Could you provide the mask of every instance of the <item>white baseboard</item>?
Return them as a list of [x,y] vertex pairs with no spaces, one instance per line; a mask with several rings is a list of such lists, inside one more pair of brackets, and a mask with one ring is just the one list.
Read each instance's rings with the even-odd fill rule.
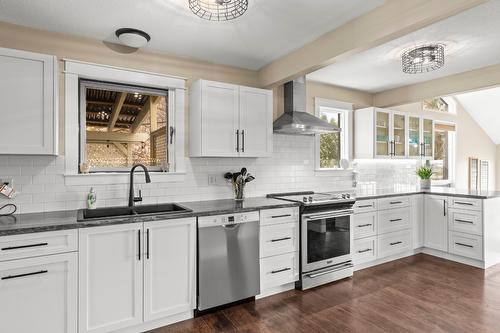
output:
[[295,282],[293,282],[287,284],[262,290],[260,294],[254,298],[259,299],[273,295],[290,290],[295,289]]
[[423,253],[441,258],[453,261],[472,266],[480,268],[485,269],[485,266],[484,261],[481,261],[464,257],[437,250],[432,249],[428,248],[422,248],[420,253]]
[[399,259],[410,256],[414,255],[421,252],[420,249],[417,249],[413,250],[394,255],[389,256],[387,257],[381,258],[371,261],[358,264],[357,263],[354,267],[354,271],[356,271],[367,268],[385,263]]

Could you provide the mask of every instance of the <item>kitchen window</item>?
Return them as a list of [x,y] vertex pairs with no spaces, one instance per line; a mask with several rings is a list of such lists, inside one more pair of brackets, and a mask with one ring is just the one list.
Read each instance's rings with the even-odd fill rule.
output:
[[455,166],[456,129],[455,123],[435,122],[434,127],[434,159],[430,161],[434,174],[432,178],[434,184],[450,184],[454,182]]
[[352,110],[352,104],[330,100],[315,98],[316,108],[316,116],[340,128],[340,132],[329,133],[316,135],[316,170],[332,170],[339,169],[341,159],[349,159],[350,139],[350,113]]
[[140,163],[146,165],[150,170],[167,171],[169,167],[169,137],[173,134],[169,129],[168,100],[168,91],[120,84],[105,83],[87,80],[80,80],[80,150],[79,157],[80,172],[94,172],[127,171],[135,164]]

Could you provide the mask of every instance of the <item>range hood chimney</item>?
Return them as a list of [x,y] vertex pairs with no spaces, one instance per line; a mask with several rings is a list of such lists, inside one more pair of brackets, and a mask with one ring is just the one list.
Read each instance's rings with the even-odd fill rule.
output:
[[284,114],[277,119],[273,125],[274,133],[294,135],[311,135],[335,132],[339,132],[341,129],[306,112],[306,80],[305,75],[294,80],[284,84]]

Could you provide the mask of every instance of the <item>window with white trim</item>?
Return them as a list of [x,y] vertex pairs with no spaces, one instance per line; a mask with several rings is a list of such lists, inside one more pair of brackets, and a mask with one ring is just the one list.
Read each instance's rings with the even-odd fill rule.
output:
[[340,132],[329,133],[316,135],[316,169],[321,170],[328,170],[340,168],[340,161],[343,159],[349,159],[350,139],[350,121],[349,117],[352,110],[352,104],[341,102],[317,98],[315,99],[316,107],[316,116],[340,128]]
[[434,159],[430,163],[434,173],[432,179],[436,184],[443,183],[451,183],[454,181],[455,169],[456,131],[456,126],[452,123],[442,122],[436,121],[434,124]]

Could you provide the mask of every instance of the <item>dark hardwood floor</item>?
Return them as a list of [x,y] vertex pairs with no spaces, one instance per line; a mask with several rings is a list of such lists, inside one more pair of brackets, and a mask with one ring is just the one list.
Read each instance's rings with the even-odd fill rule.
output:
[[500,332],[500,268],[493,267],[487,271],[422,254],[406,258],[356,272],[353,278],[323,286],[304,292],[294,290],[199,317],[155,330],[149,333],[186,332],[366,332],[370,333],[387,332]]

